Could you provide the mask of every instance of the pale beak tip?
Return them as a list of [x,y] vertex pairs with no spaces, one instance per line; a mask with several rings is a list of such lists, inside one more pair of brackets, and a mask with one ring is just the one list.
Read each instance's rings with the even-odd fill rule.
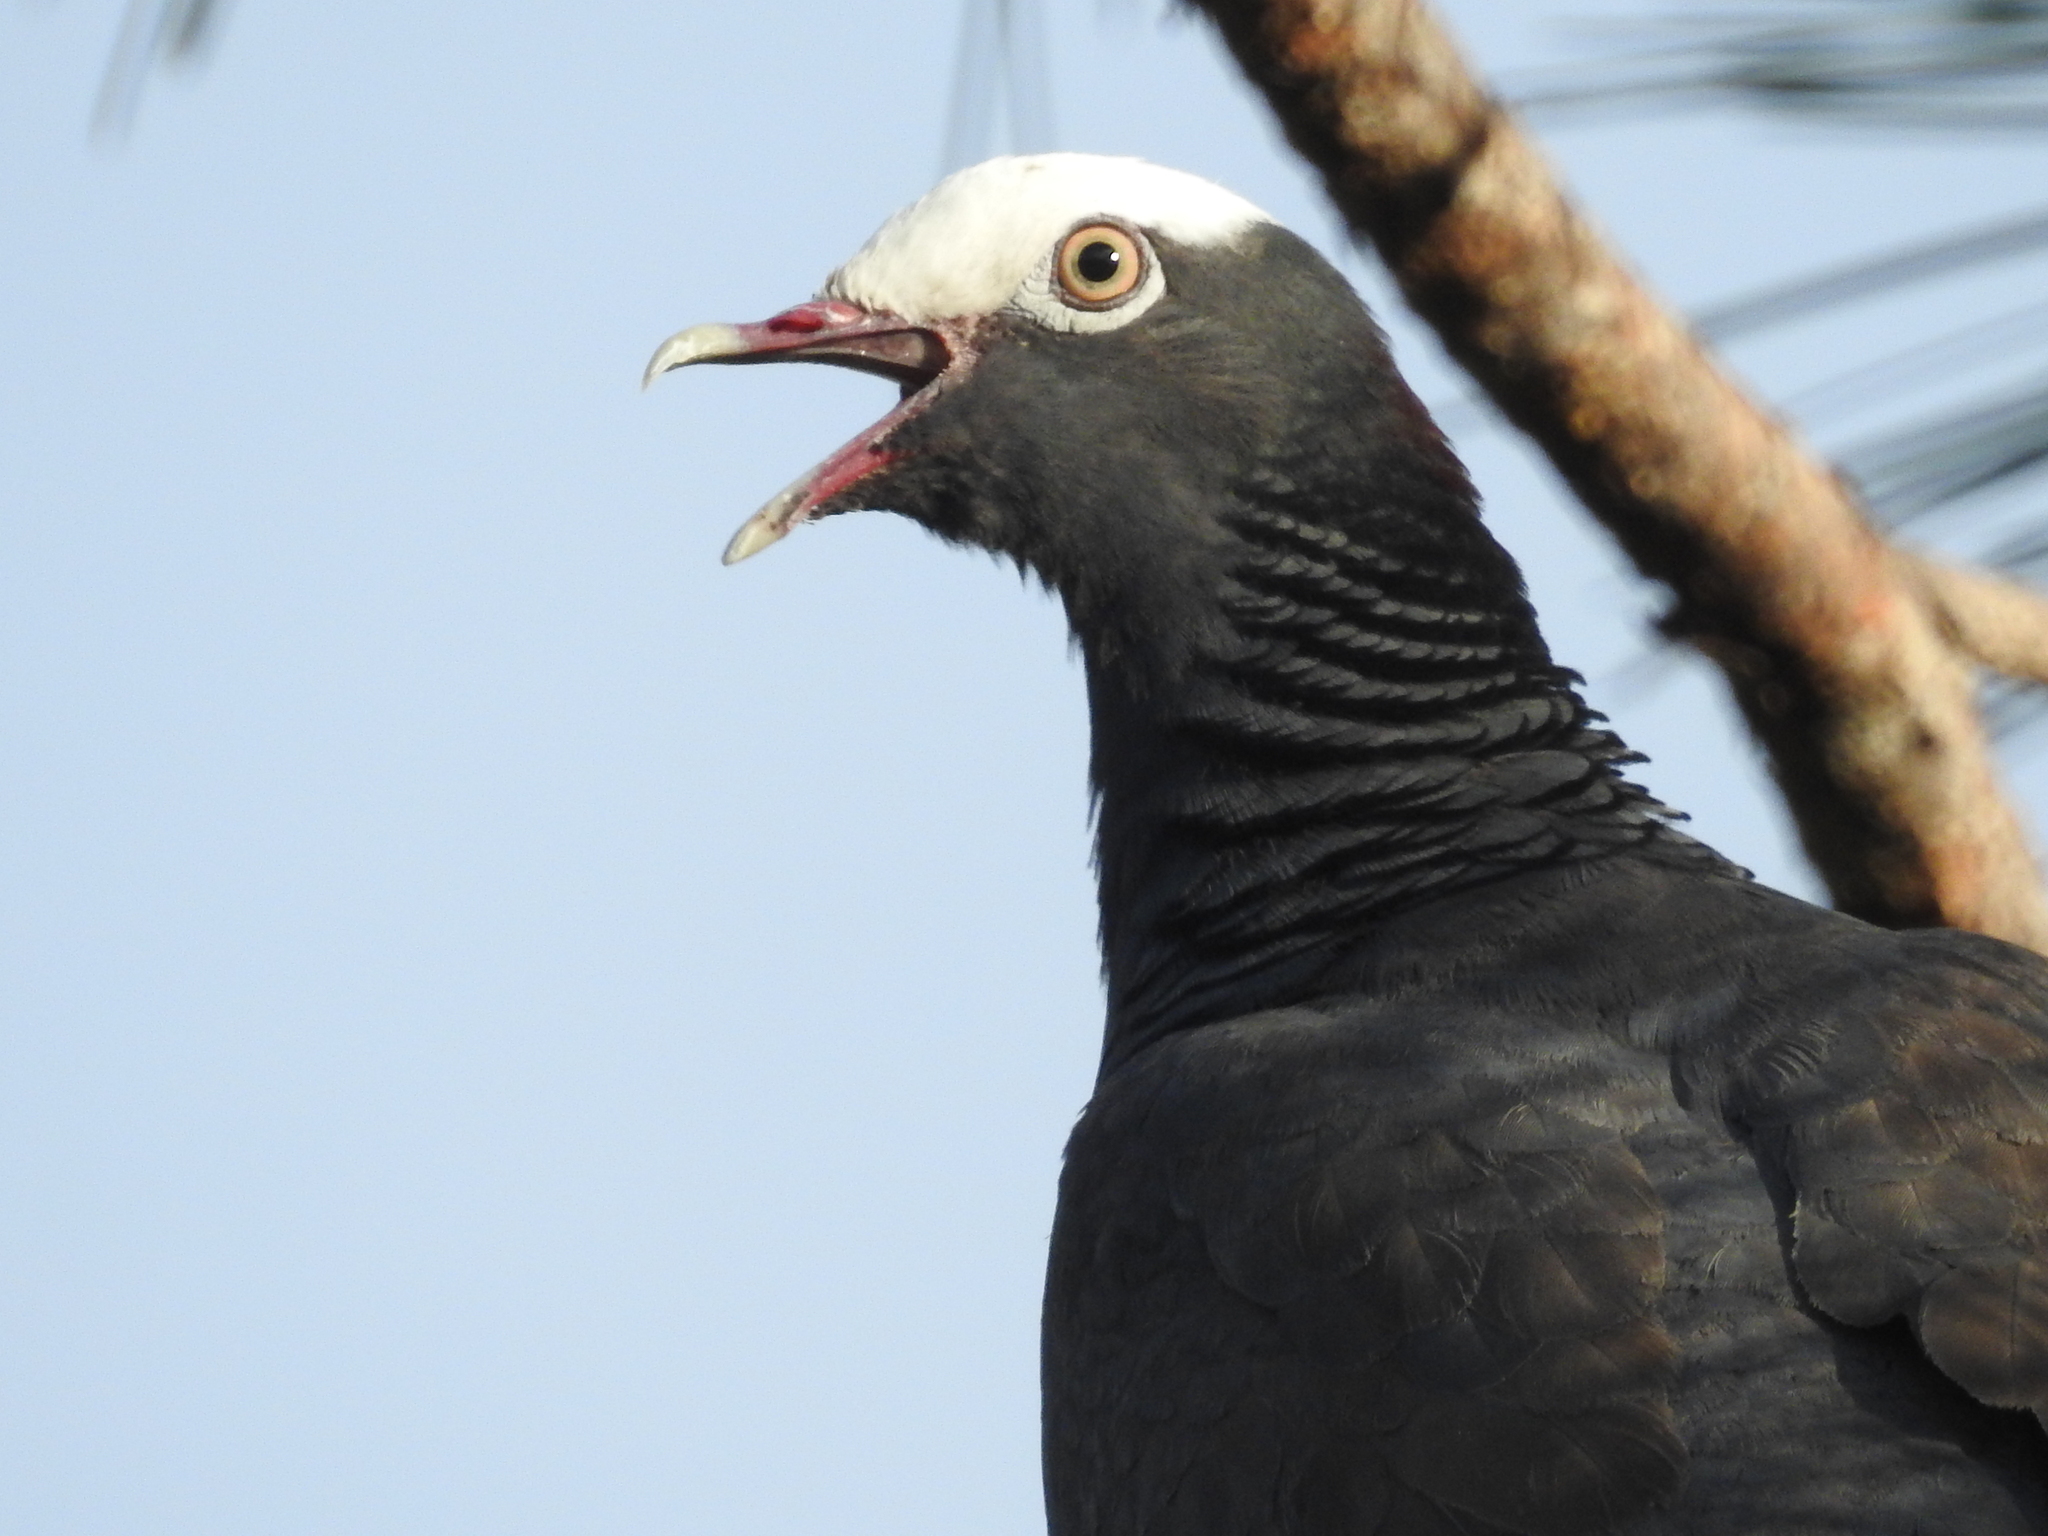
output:
[[734,535],[722,555],[722,564],[728,566],[735,565],[777,542],[787,534],[788,527],[769,516],[766,509],[747,520]]
[[660,374],[694,363],[741,355],[750,350],[749,342],[737,327],[724,324],[707,324],[689,328],[670,337],[657,349],[644,371],[641,386],[644,391]]
[[[669,338],[655,351],[642,377],[643,390],[662,373],[694,363],[744,357],[761,349],[741,328],[723,324],[708,324],[689,328]],[[726,547],[721,562],[730,567],[781,540],[804,515],[804,506],[814,475],[806,475],[773,498],[738,529]]]

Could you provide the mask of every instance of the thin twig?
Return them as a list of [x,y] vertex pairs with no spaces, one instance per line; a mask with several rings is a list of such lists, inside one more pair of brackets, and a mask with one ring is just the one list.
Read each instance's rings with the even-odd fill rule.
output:
[[1912,551],[1898,550],[1894,553],[1910,581],[1916,583],[1948,641],[1973,661],[2005,677],[2048,686],[2048,594],[1990,572],[1950,565]]

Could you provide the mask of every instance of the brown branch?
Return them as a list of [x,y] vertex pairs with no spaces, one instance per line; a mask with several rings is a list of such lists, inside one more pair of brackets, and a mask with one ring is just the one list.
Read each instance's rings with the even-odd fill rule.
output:
[[1988,572],[1951,566],[1915,552],[1898,550],[1903,579],[1913,584],[1949,643],[1984,668],[2018,680],[2048,685],[2048,594]]
[[1719,663],[1773,767],[1809,854],[1841,908],[1892,926],[1952,924],[2048,949],[2048,913],[2019,819],[2001,791],[1974,703],[1971,670],[1919,594],[1961,586],[1912,579],[1836,477],[1739,388],[1608,250],[1503,108],[1475,82],[1443,28],[1419,0],[1199,0],[1355,231],[1374,242],[1411,304],[1507,415],[1539,444],[1642,571],[1668,585],[1677,600],[1667,624]]

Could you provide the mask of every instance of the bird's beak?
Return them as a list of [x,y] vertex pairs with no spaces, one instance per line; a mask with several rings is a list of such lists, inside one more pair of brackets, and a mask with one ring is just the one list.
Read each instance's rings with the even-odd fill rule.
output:
[[691,364],[711,362],[733,364],[790,361],[826,363],[884,376],[902,385],[904,398],[890,413],[778,494],[743,524],[725,549],[724,563],[733,564],[779,540],[798,524],[818,515],[825,504],[898,457],[886,443],[895,428],[926,405],[936,386],[965,354],[965,333],[947,324],[919,324],[836,300],[818,300],[798,306],[757,324],[704,324],[673,335],[657,349],[643,376],[643,388],[662,373]]

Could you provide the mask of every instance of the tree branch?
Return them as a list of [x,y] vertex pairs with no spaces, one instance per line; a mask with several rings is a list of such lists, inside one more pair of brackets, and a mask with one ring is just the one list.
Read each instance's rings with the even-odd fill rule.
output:
[[1667,584],[1677,600],[1666,625],[1717,661],[1771,763],[1809,854],[1841,909],[1893,926],[1952,924],[2048,949],[2048,913],[2019,819],[2001,791],[1974,703],[1972,670],[1946,637],[1974,635],[1979,578],[1936,578],[1900,559],[1866,521],[1845,486],[1723,373],[1693,336],[1636,281],[1564,195],[1538,151],[1472,77],[1447,34],[1420,0],[1199,0],[1354,230],[1375,244],[1410,303],[1505,413],[1537,442],[1644,573]]
[[1902,579],[1914,584],[1949,643],[1981,666],[2016,680],[2048,685],[2048,596],[2030,587],[1989,572],[1951,566],[1916,552],[1900,550],[1894,552],[1902,567]]

